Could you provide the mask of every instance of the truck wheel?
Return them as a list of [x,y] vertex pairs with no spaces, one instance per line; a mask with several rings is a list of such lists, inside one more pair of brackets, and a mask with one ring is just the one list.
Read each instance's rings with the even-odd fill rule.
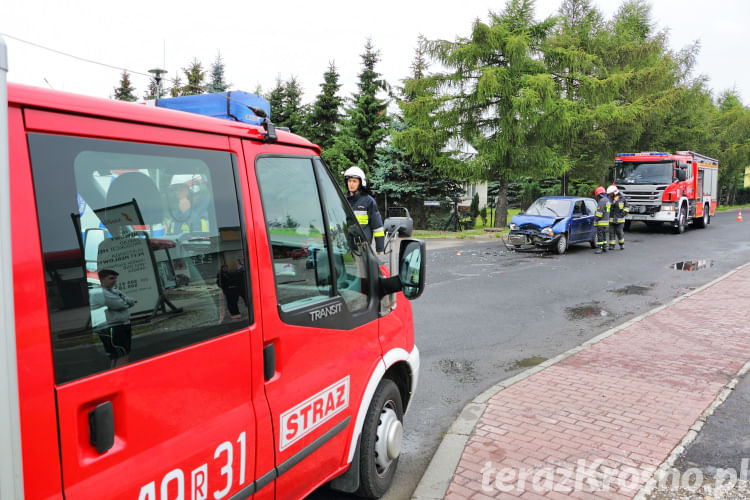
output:
[[680,234],[684,233],[687,227],[687,211],[684,205],[680,210],[678,217],[678,221],[674,227],[674,231],[676,234]]
[[694,225],[698,228],[706,228],[709,223],[709,208],[707,204],[704,208],[703,212],[703,216],[694,220]]
[[562,234],[558,240],[555,246],[555,252],[560,255],[564,254],[567,249],[568,245],[568,239],[566,234]]
[[379,498],[387,491],[391,484],[396,470],[401,449],[403,430],[403,410],[400,392],[395,383],[388,379],[383,379],[376,390],[364,421],[361,438],[360,475],[360,486],[356,495],[368,498]]

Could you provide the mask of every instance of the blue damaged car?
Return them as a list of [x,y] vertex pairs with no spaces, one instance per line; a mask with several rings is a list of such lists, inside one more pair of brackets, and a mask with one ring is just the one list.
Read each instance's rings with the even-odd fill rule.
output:
[[565,196],[547,196],[538,199],[532,203],[526,211],[513,216],[509,225],[510,229],[507,239],[507,243],[511,248],[519,250],[539,247],[551,249],[562,255],[572,243],[588,242],[594,249],[596,245],[596,230],[594,224],[594,216],[596,209],[596,200],[589,198]]

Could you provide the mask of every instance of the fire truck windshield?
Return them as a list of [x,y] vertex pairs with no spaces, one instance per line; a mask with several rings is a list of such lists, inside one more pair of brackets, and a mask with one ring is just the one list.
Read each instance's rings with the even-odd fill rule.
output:
[[674,175],[673,162],[669,161],[665,162],[625,162],[617,163],[615,167],[615,184],[671,184],[674,180]]

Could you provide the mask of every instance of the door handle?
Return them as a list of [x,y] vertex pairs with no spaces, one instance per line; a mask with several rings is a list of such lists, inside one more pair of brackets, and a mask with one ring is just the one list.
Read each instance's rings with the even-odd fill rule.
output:
[[271,379],[274,375],[276,371],[275,364],[276,366],[275,346],[273,343],[266,345],[263,349],[264,375],[264,380],[267,381]]
[[92,446],[94,446],[98,453],[103,454],[113,446],[114,442],[114,419],[112,403],[108,401],[100,404],[90,411],[88,415],[89,422],[90,442]]

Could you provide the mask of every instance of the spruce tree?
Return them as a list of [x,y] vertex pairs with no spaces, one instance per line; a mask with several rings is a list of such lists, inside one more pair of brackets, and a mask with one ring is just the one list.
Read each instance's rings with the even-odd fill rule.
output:
[[271,90],[269,94],[265,96],[269,103],[271,116],[268,118],[275,123],[279,123],[285,119],[283,112],[284,98],[285,91],[284,84],[281,79],[280,74],[276,79],[275,87]]
[[323,75],[324,82],[320,84],[321,90],[316,99],[306,122],[306,136],[313,142],[319,145],[324,151],[332,147],[337,133],[341,117],[340,109],[344,100],[337,95],[341,87],[339,76],[334,63],[330,62],[328,70]]
[[365,53],[361,55],[362,63],[362,70],[359,75],[358,90],[351,98],[351,106],[346,111],[346,117],[341,123],[341,132],[337,136],[332,147],[324,157],[334,171],[342,170],[351,165],[358,165],[368,174],[375,161],[376,149],[388,135],[390,122],[386,112],[387,102],[377,97],[378,93],[385,90],[387,86],[375,69],[380,57],[369,38],[365,45]]
[[195,95],[205,93],[205,86],[204,81],[205,77],[205,73],[202,68],[202,64],[196,59],[194,59],[188,67],[182,69],[185,75],[187,82],[182,88],[181,95]]
[[225,79],[225,65],[221,57],[220,53],[217,53],[217,57],[211,67],[210,74],[211,81],[206,87],[206,91],[209,93],[219,93],[224,92],[229,88],[230,84],[227,83]]
[[304,122],[303,111],[301,106],[302,90],[296,77],[292,76],[284,85],[283,90],[281,116],[282,120],[274,122],[278,125],[288,127],[292,133],[300,133]]
[[133,102],[137,100],[137,98],[134,93],[135,87],[132,86],[129,73],[124,69],[121,75],[121,80],[119,86],[114,88],[114,99],[119,100]]
[[183,84],[181,78],[178,73],[170,80],[169,95],[172,97],[177,97],[182,95]]
[[462,189],[460,183],[444,173],[440,166],[453,161],[447,151],[449,136],[444,129],[438,127],[433,115],[439,106],[435,93],[426,84],[427,71],[429,67],[426,57],[426,40],[420,36],[415,52],[410,76],[403,81],[404,87],[399,90],[400,96],[397,101],[404,117],[394,117],[392,128],[392,141],[381,148],[378,153],[373,174],[378,192],[386,197],[390,203],[408,207],[416,227],[428,227],[427,210],[424,205],[425,200],[441,201],[455,197]]

